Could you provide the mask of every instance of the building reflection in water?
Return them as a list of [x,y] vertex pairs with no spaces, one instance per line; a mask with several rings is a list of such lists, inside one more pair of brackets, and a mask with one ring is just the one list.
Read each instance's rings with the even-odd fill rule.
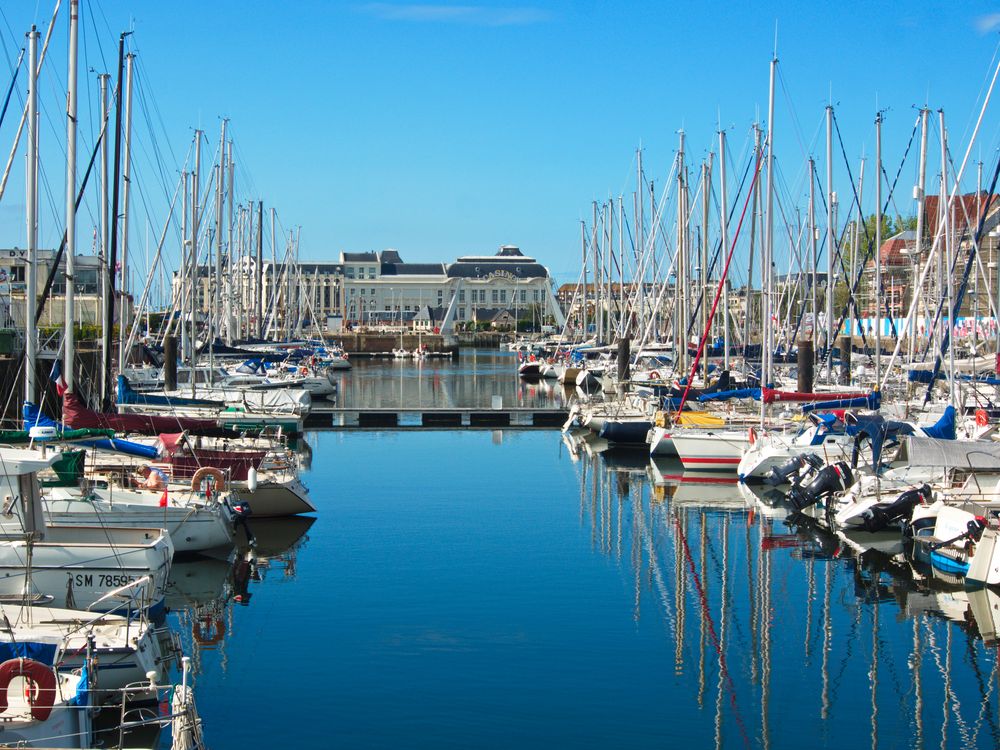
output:
[[791,517],[769,497],[744,496],[734,477],[684,472],[679,462],[651,460],[645,450],[620,450],[580,433],[563,437],[580,479],[579,515],[593,547],[627,569],[633,588],[630,605],[635,619],[654,617],[661,621],[672,652],[675,674],[688,686],[713,729],[716,747],[735,745],[770,747],[780,732],[786,746],[790,723],[825,746],[850,732],[874,748],[886,742],[920,748],[931,746],[996,747],[1000,741],[997,622],[1000,617],[1000,598],[994,590],[966,591],[958,581],[916,565],[880,545],[864,550],[850,539],[831,536],[801,517]]

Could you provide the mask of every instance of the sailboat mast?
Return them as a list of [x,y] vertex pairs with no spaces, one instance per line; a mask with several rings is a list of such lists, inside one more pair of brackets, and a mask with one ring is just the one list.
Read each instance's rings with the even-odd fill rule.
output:
[[125,118],[124,131],[124,148],[122,170],[122,219],[121,242],[121,303],[119,317],[119,358],[118,363],[119,373],[123,370],[127,359],[127,352],[125,351],[126,333],[129,323],[128,295],[130,291],[129,276],[129,239],[131,163],[132,101],[132,89],[134,53],[129,53],[126,57]]
[[[947,321],[948,331],[945,341],[954,335],[955,328],[954,311],[954,289],[952,267],[953,263],[952,258],[954,253],[951,220],[953,215],[951,207],[948,203],[947,181],[948,169],[947,142],[947,132],[945,126],[944,112],[942,108],[939,112],[939,125],[941,152],[941,194],[940,203],[943,213],[944,240],[945,246],[945,260],[943,272],[945,276],[943,280],[946,285],[948,310]],[[952,406],[956,406],[956,387],[954,361],[954,347],[949,346],[949,399]]]
[[105,375],[104,390],[102,394],[103,408],[110,409],[112,341],[112,331],[115,317],[116,291],[115,278],[118,260],[118,214],[120,194],[121,138],[122,120],[122,110],[121,93],[123,89],[124,55],[124,43],[127,33],[120,34],[116,89],[115,140],[112,179],[112,196],[110,220],[110,250],[107,260],[107,270],[109,278],[109,293],[105,300],[105,319],[104,324],[105,352],[104,371]]
[[881,356],[882,310],[882,267],[881,246],[882,236],[881,225],[882,221],[881,180],[882,163],[881,158],[881,141],[882,113],[878,111],[875,122],[876,130],[876,160],[875,193],[876,212],[875,217],[875,350],[874,364],[875,368],[875,382],[876,388],[881,381]]
[[[827,270],[825,291],[826,314],[825,318],[827,359],[829,366],[827,373],[827,382],[831,385],[833,369],[831,349],[837,332],[834,328],[834,293],[835,289],[834,278],[834,256],[836,245],[834,214],[833,167],[832,135],[833,115],[833,106],[829,104],[826,108],[826,160],[827,226]],[[850,352],[841,352],[841,358],[850,357]]]
[[[720,127],[719,136],[719,151],[720,155],[719,176],[721,208],[720,215],[720,230],[722,253],[722,257],[726,257],[729,248],[728,235],[728,203],[726,173],[726,134]],[[729,314],[729,282],[728,278],[724,281],[725,287],[723,297],[723,338],[724,342],[723,361],[723,370],[729,370],[730,325]]]
[[78,74],[78,40],[79,0],[70,0],[70,13],[67,110],[67,161],[66,184],[66,250],[65,273],[66,284],[65,299],[64,352],[64,376],[67,392],[72,392],[74,387],[75,325],[74,303],[75,287],[76,217],[76,169],[78,96],[77,92]]
[[[761,387],[770,386],[772,379],[772,333],[771,291],[773,284],[773,218],[774,175],[773,168],[774,142],[774,123],[775,77],[777,62],[776,56],[771,62],[768,113],[767,158],[767,183],[764,261],[764,278],[762,334],[763,348],[762,372]],[[764,398],[761,398],[761,422],[763,426],[767,407]]]
[[[98,76],[100,92],[100,105],[103,129],[105,134],[101,141],[100,150],[100,258],[99,256],[101,300],[107,305],[107,301],[112,296],[108,263],[109,253],[109,203],[108,136],[107,123],[110,117],[109,74],[103,73]],[[109,390],[109,374],[105,364],[110,361],[110,329],[106,326],[102,334],[102,354],[100,376],[100,399]]]
[[[926,107],[921,110],[921,136],[918,184],[914,189],[914,198],[917,202],[916,236],[911,266],[911,300],[921,292],[916,288],[917,280],[917,268],[920,262],[924,228],[924,202],[926,186],[927,149],[928,141],[928,121],[929,111]],[[916,339],[918,333],[915,315],[910,316],[909,347],[909,362],[913,361],[915,353]],[[919,307],[914,311],[919,315]]]
[[226,129],[227,121],[224,117],[221,126],[221,132],[219,148],[219,160],[216,170],[215,223],[214,283],[215,293],[213,303],[213,317],[220,329],[224,322],[226,343],[231,343],[231,334],[229,322],[230,294],[231,290],[228,273],[225,285],[222,280],[223,226],[223,199],[225,174],[226,140]]
[[256,308],[255,312],[256,322],[255,336],[259,339],[263,334],[263,316],[264,312],[263,301],[263,201],[258,201],[257,243],[256,252],[255,275],[255,298]]
[[816,178],[815,159],[809,158],[809,175],[810,182],[809,193],[808,218],[810,238],[810,308],[812,324],[812,330],[811,339],[814,343],[814,359],[816,355],[815,344],[817,337],[817,253],[818,230],[816,226],[815,205],[815,184]]
[[28,110],[28,137],[26,182],[27,264],[26,275],[25,350],[25,402],[36,403],[36,380],[35,363],[37,352],[37,327],[34,323],[36,314],[37,298],[36,286],[37,236],[37,171],[38,149],[37,76],[37,45],[39,34],[34,25],[28,34],[29,45]]

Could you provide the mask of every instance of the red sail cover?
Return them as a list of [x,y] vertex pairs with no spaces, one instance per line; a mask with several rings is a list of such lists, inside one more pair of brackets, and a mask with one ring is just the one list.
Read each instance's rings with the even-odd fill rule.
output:
[[811,402],[833,400],[864,398],[868,396],[868,392],[846,392],[842,393],[830,392],[813,393],[782,391],[769,388],[762,388],[762,397],[764,402],[769,404],[780,401],[799,402]]
[[168,416],[159,416],[128,414],[113,414],[99,413],[89,409],[82,403],[76,394],[71,392],[65,394],[63,401],[63,424],[74,429],[87,428],[113,429],[117,432],[128,432],[155,435],[186,430],[194,434],[215,435],[222,433],[233,435],[231,431],[221,429],[214,421]]

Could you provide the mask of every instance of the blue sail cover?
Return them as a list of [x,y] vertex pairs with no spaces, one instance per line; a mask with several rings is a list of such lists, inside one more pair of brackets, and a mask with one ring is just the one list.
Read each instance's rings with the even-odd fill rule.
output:
[[[101,450],[105,450],[143,458],[154,459],[159,458],[159,451],[154,447],[115,438],[79,441],[75,444]],[[65,429],[63,425],[44,414],[38,406],[29,402],[24,402],[23,411],[24,429],[29,430],[34,426],[44,426],[53,427],[61,431]]]
[[742,399],[751,398],[759,400],[761,395],[761,388],[743,388],[739,389],[704,394],[697,397],[698,402],[719,401],[727,401],[731,399]]
[[176,397],[170,397],[162,395],[139,393],[132,389],[126,377],[119,375],[117,379],[117,404],[159,406],[202,406],[217,407],[222,406],[221,402],[203,399]]
[[921,428],[927,436],[939,439],[956,440],[956,410],[954,406],[948,405],[940,418],[934,425],[923,427]]
[[803,413],[807,413],[819,410],[823,411],[836,409],[859,408],[875,410],[881,407],[881,395],[879,391],[875,391],[867,396],[863,397],[816,402],[804,404],[801,408]]

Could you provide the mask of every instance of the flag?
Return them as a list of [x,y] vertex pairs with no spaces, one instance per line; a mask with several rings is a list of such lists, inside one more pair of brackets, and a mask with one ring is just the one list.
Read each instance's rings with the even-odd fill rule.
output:
[[168,489],[165,487],[159,501],[159,507],[163,507],[163,508],[167,507],[168,503]]
[[59,397],[62,397],[68,389],[68,385],[62,375],[62,362],[57,358],[53,363],[53,365],[49,375],[50,379],[55,385],[56,390]]

